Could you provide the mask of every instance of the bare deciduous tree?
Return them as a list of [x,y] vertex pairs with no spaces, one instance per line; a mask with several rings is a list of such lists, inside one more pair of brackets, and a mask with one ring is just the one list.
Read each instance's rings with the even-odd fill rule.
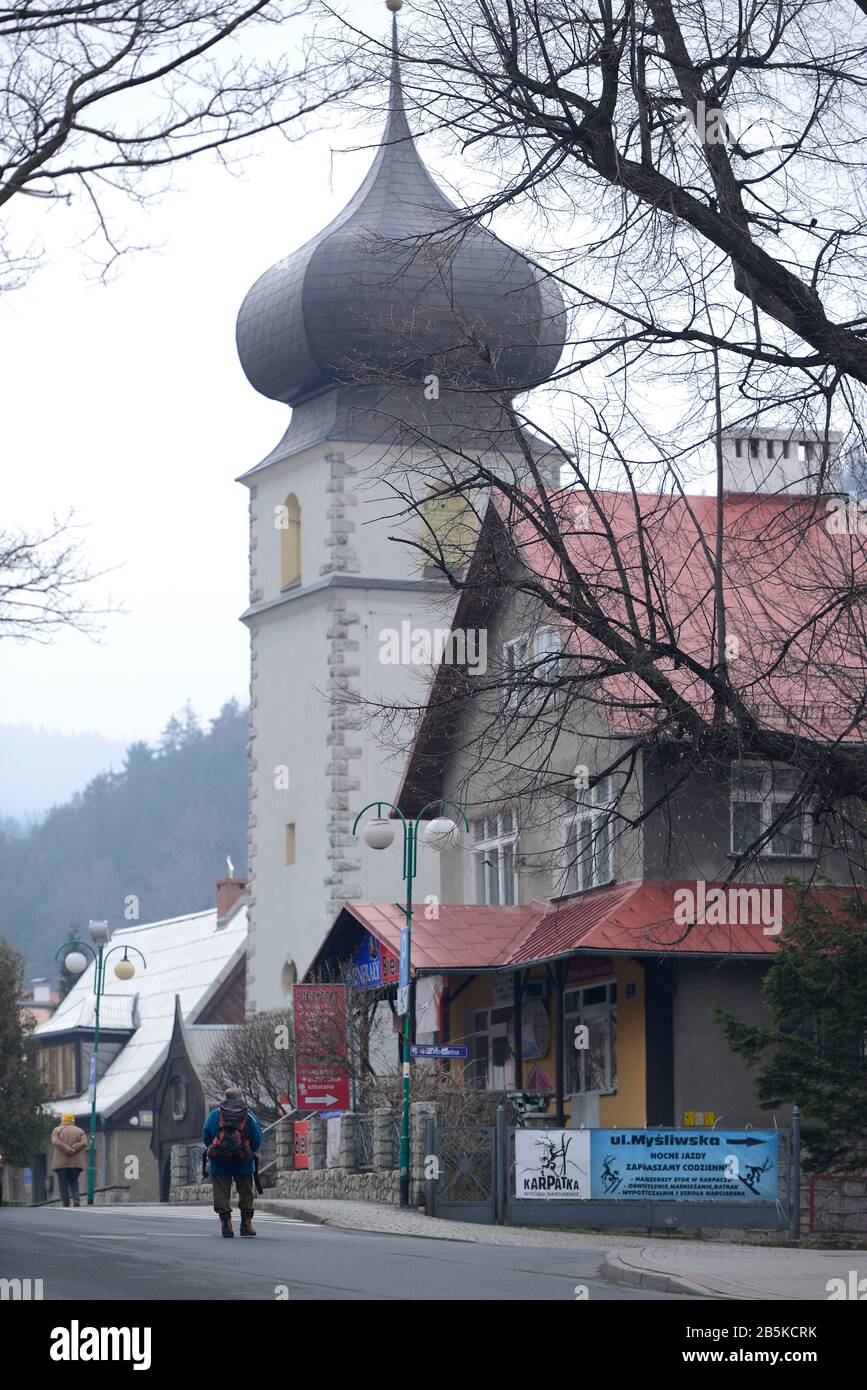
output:
[[[112,258],[122,250],[111,231],[112,196],[141,200],[161,187],[153,178],[180,162],[208,153],[227,161],[250,138],[270,130],[287,134],[294,123],[328,98],[301,94],[302,74],[310,68],[302,46],[295,51],[285,37],[284,22],[309,14],[309,0],[190,0],[72,0],[61,5],[17,4],[0,7],[0,69],[4,94],[0,107],[0,206],[23,194],[52,200],[84,198]],[[26,271],[30,259],[10,247],[7,221],[6,261],[10,279]]]
[[112,609],[100,609],[88,602],[84,594],[86,587],[96,576],[88,570],[81,556],[82,541],[75,535],[74,519],[70,515],[61,520],[55,519],[50,529],[44,533],[0,531],[0,639],[46,642],[65,627],[92,634],[98,629],[98,619]]

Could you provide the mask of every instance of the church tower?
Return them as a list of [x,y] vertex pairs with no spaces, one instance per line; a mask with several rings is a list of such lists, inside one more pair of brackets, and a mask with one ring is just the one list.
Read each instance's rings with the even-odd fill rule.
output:
[[[355,813],[377,797],[394,801],[402,770],[400,752],[383,746],[366,702],[422,702],[430,669],[382,663],[384,633],[447,625],[447,588],[419,568],[418,552],[393,537],[418,535],[418,517],[407,522],[388,477],[413,478],[415,461],[428,478],[437,449],[459,449],[464,457],[489,453],[504,425],[496,394],[510,396],[550,377],[562,350],[564,333],[560,293],[514,251],[476,225],[455,236],[456,210],[424,168],[409,129],[401,90],[395,20],[388,114],[384,135],[369,172],[347,207],[316,237],[263,274],[249,292],[238,315],[237,346],[243,368],[254,389],[293,408],[289,427],[274,451],[241,478],[250,493],[250,604],[243,617],[251,637],[251,732],[249,774],[250,931],[248,961],[248,1013],[283,1005],[294,965],[300,978],[345,899],[397,901],[401,896],[400,847],[374,854],[351,834]],[[422,850],[413,894],[420,902],[438,883],[435,856]]]

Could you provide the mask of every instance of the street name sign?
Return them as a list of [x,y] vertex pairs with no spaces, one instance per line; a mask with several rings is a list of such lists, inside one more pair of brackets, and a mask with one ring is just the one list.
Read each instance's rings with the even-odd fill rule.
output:
[[411,1057],[417,1058],[456,1059],[468,1059],[469,1051],[468,1046],[443,1044],[412,1044],[410,1048]]

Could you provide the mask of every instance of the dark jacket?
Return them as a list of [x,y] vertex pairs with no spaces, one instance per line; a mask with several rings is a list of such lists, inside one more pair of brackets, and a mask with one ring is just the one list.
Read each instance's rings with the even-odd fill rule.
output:
[[[252,1156],[260,1147],[262,1142],[262,1131],[258,1120],[253,1112],[248,1110],[246,1125],[246,1136],[249,1142],[251,1154],[244,1162],[232,1166],[220,1165],[209,1159],[209,1172],[211,1176],[229,1176],[248,1175],[254,1173],[254,1164]],[[219,1127],[219,1107],[215,1107],[209,1114],[203,1127],[202,1140],[206,1149],[216,1137]]]

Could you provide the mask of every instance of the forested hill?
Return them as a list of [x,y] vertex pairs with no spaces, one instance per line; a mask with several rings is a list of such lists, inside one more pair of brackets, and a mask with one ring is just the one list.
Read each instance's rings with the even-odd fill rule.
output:
[[98,775],[66,804],[52,809],[39,824],[22,834],[0,824],[0,935],[26,956],[27,976],[56,975],[53,956],[74,923],[86,933],[88,920],[108,920],[114,930],[135,920],[146,922],[204,909],[214,904],[216,879],[227,875],[226,856],[230,857],[237,875],[246,871],[246,836],[248,712],[234,701],[227,703],[205,731],[189,707],[171,719],[156,747],[140,741],[128,747],[121,772]]

